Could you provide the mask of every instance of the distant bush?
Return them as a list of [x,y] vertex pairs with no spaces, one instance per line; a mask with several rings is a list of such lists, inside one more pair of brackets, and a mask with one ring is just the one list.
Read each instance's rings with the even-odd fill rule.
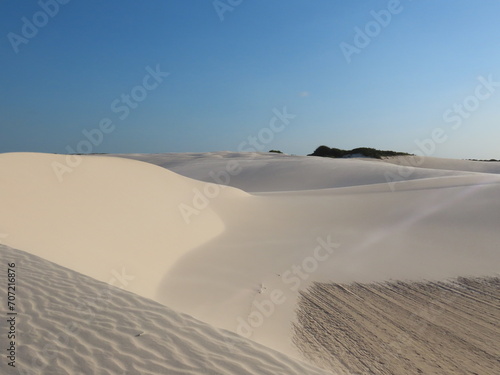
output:
[[468,159],[466,160],[473,161],[489,162],[500,162],[500,160],[494,159],[485,160],[475,159]]
[[268,152],[273,153],[277,153],[282,154],[284,153],[278,150],[271,150]]
[[411,155],[403,152],[390,151],[386,150],[379,150],[372,148],[363,147],[357,148],[350,150],[344,150],[336,148],[331,148],[327,146],[323,145],[317,148],[313,153],[307,156],[316,156],[336,158],[343,158],[352,156],[358,154],[371,158],[382,159],[382,157],[398,156],[405,155]]

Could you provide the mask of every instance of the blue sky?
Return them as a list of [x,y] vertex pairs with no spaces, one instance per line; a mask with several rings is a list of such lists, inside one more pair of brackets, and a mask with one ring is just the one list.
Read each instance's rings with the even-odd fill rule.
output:
[[[440,2],[429,0],[373,1],[309,0],[211,0],[131,1],[62,0],[20,1],[7,0],[0,3],[0,152],[25,151],[66,153],[70,150],[114,153],[197,152],[227,150],[278,149],[288,153],[304,155],[323,144],[339,148],[372,147],[456,158],[500,158],[500,82],[500,53],[499,2],[493,0]],[[102,120],[111,122],[101,136],[95,135]],[[84,134],[84,130],[96,137],[92,145]],[[145,77],[155,71],[162,72],[159,77]]]

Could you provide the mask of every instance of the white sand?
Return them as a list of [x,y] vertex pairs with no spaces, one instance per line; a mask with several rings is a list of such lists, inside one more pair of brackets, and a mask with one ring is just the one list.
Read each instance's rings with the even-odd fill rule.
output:
[[[456,169],[463,162],[465,171],[446,171],[427,168],[403,169],[403,173],[411,172],[409,180],[396,183],[394,193],[385,181],[385,173],[397,174],[398,179],[406,180],[395,165],[380,160],[332,159],[265,154],[210,153],[204,154],[128,155],[159,165],[176,164],[177,172],[209,181],[211,168],[218,174],[229,161],[237,160],[242,167],[241,173],[231,179],[231,183],[249,191],[273,190],[273,193],[260,193],[247,201],[233,202],[227,213],[221,213],[227,223],[227,230],[211,242],[185,256],[166,277],[157,299],[219,327],[247,333],[237,318],[242,317],[248,322],[256,308],[254,302],[270,301],[270,291],[277,290],[284,292],[287,298],[262,325],[253,330],[251,338],[290,354],[296,353],[290,345],[289,322],[293,320],[297,294],[293,287],[306,288],[312,280],[340,282],[398,279],[438,279],[470,275],[491,275],[500,270],[499,236],[497,230],[500,219],[500,175],[470,173],[469,161],[455,161]],[[313,255],[318,237],[326,239],[341,244],[326,260],[318,262],[318,267],[304,260]],[[310,267],[311,272],[294,273],[293,265]],[[281,184],[286,193],[275,192],[276,186]],[[305,187],[316,190],[296,191]],[[325,189],[330,186],[343,188]]]
[[[498,223],[500,219],[500,175],[470,171],[469,162],[456,161],[454,170],[433,168],[433,159],[429,159],[425,168],[405,169],[385,161],[350,159],[342,160],[267,154],[246,154],[222,152],[205,154],[128,155],[134,158],[169,168],[182,175],[208,181],[236,162],[242,170],[230,177],[230,184],[240,189],[220,188],[221,193],[207,200],[209,204],[186,223],[178,209],[180,204],[192,205],[193,189],[204,190],[206,185],[150,164],[118,158],[89,156],[60,184],[49,166],[54,161],[64,161],[64,156],[35,154],[0,154],[0,233],[8,234],[1,242],[37,255],[105,282],[109,281],[124,269],[132,278],[126,280],[126,289],[160,302],[176,310],[187,313],[209,324],[243,334],[258,342],[288,354],[299,355],[291,343],[291,329],[299,289],[305,289],[311,281],[360,282],[395,279],[441,279],[458,276],[486,276],[499,272],[500,262]],[[387,176],[398,176],[398,182],[391,186],[386,183]]]
[[[225,152],[207,153],[147,154],[141,154],[113,155],[142,161],[161,166],[182,175],[202,181],[223,183],[225,178],[220,176],[226,169],[229,163],[237,163],[241,168],[240,173],[230,177],[230,185],[248,192],[293,191],[301,190],[331,188],[382,183],[387,183],[386,173],[396,174],[400,179],[398,166],[388,165],[377,159],[334,159],[318,157],[293,156],[273,153],[247,153]],[[417,179],[433,177],[460,175],[465,173],[454,171],[438,170],[428,163],[426,169],[418,168],[411,175],[403,179]]]
[[[17,311],[15,368],[7,366],[5,354],[0,361],[0,373],[29,375],[104,374],[156,375],[161,374],[213,374],[272,375],[309,374],[318,375],[326,373],[229,332],[216,329],[187,315],[177,313],[166,307],[147,299],[100,282],[27,253],[0,245],[0,273],[6,275],[8,262],[16,262],[17,284],[16,307]],[[7,347],[3,331],[0,340],[4,354]],[[6,302],[6,288],[0,288],[0,299]]]
[[415,166],[419,165],[420,168],[428,168],[444,170],[462,171],[466,171],[482,173],[487,173],[500,174],[500,162],[490,162],[480,161],[462,160],[430,157],[404,156],[400,156],[398,157],[388,158],[383,161],[399,165],[406,165]]
[[[0,231],[9,235],[3,242],[31,252],[44,258],[108,283],[122,272],[135,277],[127,289],[148,297],[154,297],[159,282],[167,271],[184,253],[209,241],[224,231],[225,225],[219,216],[208,206],[202,215],[188,226],[180,219],[178,202],[192,199],[192,189],[203,187],[203,184],[151,165],[130,160],[88,157],[60,182],[51,167],[54,162],[65,163],[66,157],[59,155],[24,153],[0,154],[0,205],[2,209],[0,220]],[[246,194],[240,191],[226,189],[220,199],[233,194],[244,199]],[[118,286],[122,280],[116,280]]]

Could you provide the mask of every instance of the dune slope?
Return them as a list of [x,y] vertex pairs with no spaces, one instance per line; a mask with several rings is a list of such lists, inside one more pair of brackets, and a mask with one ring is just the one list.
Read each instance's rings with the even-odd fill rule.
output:
[[[16,298],[16,352],[15,369],[8,366],[4,354],[0,363],[0,373],[71,375],[82,374],[128,374],[132,375],[183,374],[200,374],[292,375],[319,375],[328,373],[297,361],[231,333],[213,328],[186,315],[177,313],[164,306],[134,294],[95,280],[22,251],[0,245],[0,273],[6,276],[8,263],[15,262],[17,291]],[[0,300],[6,301],[6,288],[0,288]],[[5,335],[1,335],[2,348],[6,348]]]
[[[395,180],[398,181],[461,175],[467,174],[467,172],[458,170],[454,171],[440,170],[435,169],[431,164],[427,164],[428,168],[417,168],[408,175],[397,166],[377,159],[337,159],[318,157],[295,156],[270,153],[213,152],[208,153],[148,154],[136,154],[112,155],[146,162],[166,168],[182,175],[202,181],[219,183],[229,185],[250,192],[293,191],[358,186],[370,184],[380,184]],[[228,169],[234,173],[227,173]]]
[[460,171],[483,173],[500,174],[500,162],[489,161],[491,162],[481,161],[461,160],[444,158],[428,157],[404,156],[400,156],[396,157],[392,157],[384,159],[384,162],[403,166],[411,166],[419,168],[429,168],[437,170]]
[[[235,332],[286,354],[300,355],[292,344],[292,330],[299,293],[314,282],[378,282],[390,280],[439,280],[463,276],[490,276],[500,269],[498,222],[500,218],[500,175],[418,168],[412,179],[399,181],[391,185],[385,182],[385,174],[397,172],[400,167],[382,161],[342,160],[264,154],[253,159],[251,154],[217,153],[206,156],[202,154],[187,163],[181,154],[182,167],[210,175],[213,163],[233,172],[231,161],[243,160],[252,172],[233,175],[247,191],[260,191],[252,194],[232,188],[217,186],[187,178],[155,165],[122,158],[89,156],[83,157],[82,166],[67,176],[72,178],[59,184],[50,169],[50,162],[65,156],[33,154],[0,155],[0,207],[0,233],[8,234],[0,242],[23,249],[100,280],[121,286],[217,327]],[[220,192],[204,200],[205,206],[186,223],[178,211],[179,203],[192,203],[197,190],[204,191],[209,187]],[[307,183],[309,190],[303,190],[305,168],[315,172]],[[271,181],[280,181],[282,191],[268,191]],[[170,159],[170,155],[156,155],[157,161]],[[132,188],[123,195],[121,188],[128,183]],[[68,210],[76,201],[78,210]]]
[[361,373],[380,374],[433,374],[438,375],[473,374],[496,375],[500,367],[499,361],[500,347],[500,279],[496,277],[483,278],[461,278],[444,282],[392,282],[372,284],[316,284],[301,294],[294,340],[305,355],[317,363],[328,366],[343,374]]
[[[80,157],[81,162],[59,179],[53,166],[66,165],[68,156],[30,153],[0,154],[0,233],[5,234],[2,243],[23,249],[99,280],[123,286],[146,297],[153,297],[163,276],[184,253],[209,241],[222,233],[225,228],[224,221],[213,211],[213,206],[204,208],[201,217],[187,225],[180,212],[179,204],[192,202],[195,188],[203,190],[205,185],[156,166],[131,160],[99,157]],[[243,192],[228,188],[221,192],[221,200],[232,194],[239,197],[246,196]]]

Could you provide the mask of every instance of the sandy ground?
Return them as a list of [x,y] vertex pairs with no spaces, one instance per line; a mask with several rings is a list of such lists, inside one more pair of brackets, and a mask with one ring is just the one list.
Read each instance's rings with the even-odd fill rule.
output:
[[[500,173],[500,163],[475,162],[449,159],[425,158],[425,167],[413,168],[404,168],[400,165],[415,165],[414,159],[402,158],[391,158],[382,160],[365,158],[337,159],[318,157],[309,157],[270,153],[211,152],[207,153],[145,154],[124,154],[108,155],[141,161],[160,166],[179,174],[196,180],[226,184],[248,192],[278,192],[360,186],[372,184],[383,184],[389,189],[388,181],[401,181],[462,175],[477,171],[492,173]],[[225,172],[229,165],[237,165],[239,172],[228,176]]]
[[[6,355],[7,342],[4,328],[0,337],[3,352],[0,362],[0,374],[49,375],[84,375],[93,374],[112,375],[205,374],[217,375],[226,374],[257,375],[296,374],[327,375],[326,371],[317,369],[229,332],[216,329],[187,315],[178,313],[153,301],[95,280],[22,251],[0,245],[0,275],[7,275],[7,263],[15,262],[16,278],[16,318],[15,333],[16,351],[15,368],[8,366]],[[1,287],[0,294],[2,305],[7,300],[5,287]]]
[[483,374],[498,375],[500,368],[500,277],[485,278],[463,278],[446,282],[392,282],[372,284],[316,284],[301,294],[294,340],[305,356],[320,365],[333,369],[341,374]]
[[[296,320],[296,308],[300,293],[314,283],[370,283],[391,280],[444,280],[455,277],[495,276],[499,269],[500,176],[494,163],[483,163],[484,172],[470,171],[472,162],[426,159],[426,168],[403,167],[392,160],[330,159],[269,154],[220,152],[201,154],[170,154],[114,156],[83,156],[76,165],[73,156],[17,153],[0,155],[0,243],[23,250],[106,283],[119,286],[214,326],[231,331],[283,353],[300,358],[301,354],[293,344],[292,325]],[[61,180],[53,168],[54,164],[68,165],[68,157],[72,166]]]
[[408,156],[398,156],[384,159],[384,162],[404,166],[418,166],[418,168],[427,168],[454,171],[466,171],[480,173],[485,173],[500,174],[500,162],[490,162],[480,161],[462,160],[443,158],[428,157]]

